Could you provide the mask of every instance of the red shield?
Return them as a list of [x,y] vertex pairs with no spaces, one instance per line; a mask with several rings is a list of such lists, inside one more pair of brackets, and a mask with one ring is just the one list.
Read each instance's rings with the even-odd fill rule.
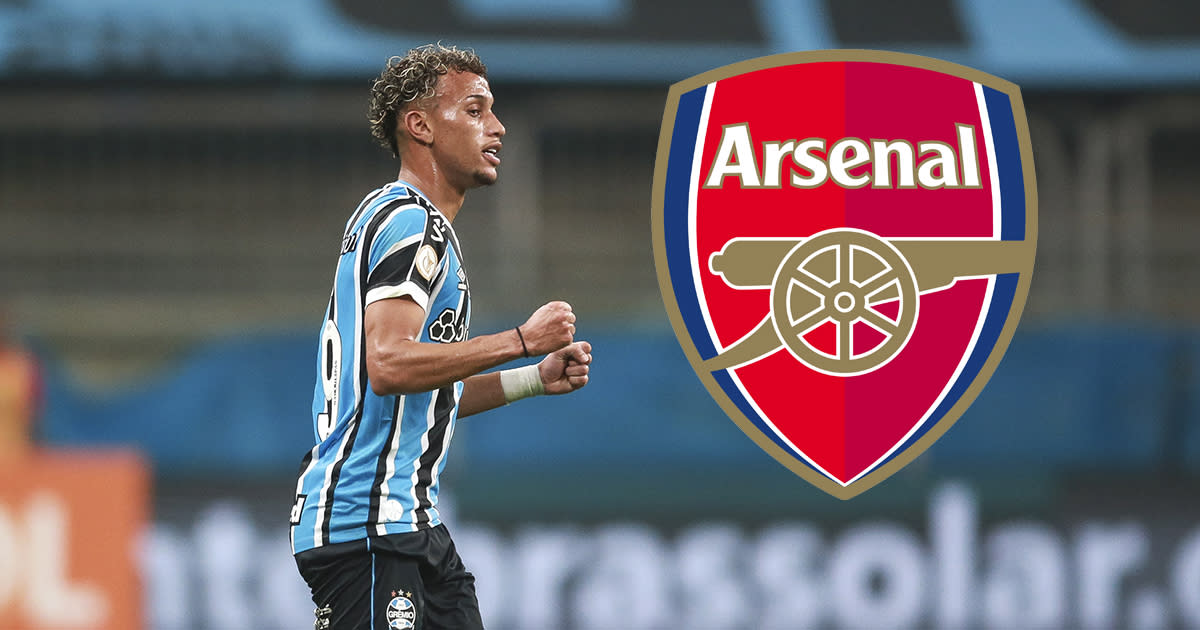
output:
[[779,461],[830,494],[848,499],[883,480],[928,447],[967,409],[994,370],[1014,332],[1027,295],[1036,245],[1036,200],[1032,157],[1023,105],[1016,85],[970,68],[918,56],[870,51],[823,51],[766,57],[721,68],[671,86],[656,163],[653,228],[656,264],[666,307],[689,361],[714,398],[751,438]]

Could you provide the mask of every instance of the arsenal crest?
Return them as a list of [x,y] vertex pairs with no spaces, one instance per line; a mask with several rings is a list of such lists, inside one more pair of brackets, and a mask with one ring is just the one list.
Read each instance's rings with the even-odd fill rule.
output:
[[671,86],[656,161],[652,227],[660,289],[676,334],[694,370],[723,409],[760,447],[810,483],[846,500],[881,482],[925,450],[963,414],[994,371],[1014,333],[1027,296],[1034,260],[1037,227],[1034,167],[1024,107],[1017,85],[970,68],[919,56],[875,51],[837,50],[771,56],[723,67]]

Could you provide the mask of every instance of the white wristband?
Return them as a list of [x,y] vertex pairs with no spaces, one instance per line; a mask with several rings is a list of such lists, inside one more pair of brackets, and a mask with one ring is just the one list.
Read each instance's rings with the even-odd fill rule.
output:
[[500,371],[500,380],[506,403],[510,403],[525,398],[544,394],[544,386],[541,380],[537,365],[530,365],[519,368]]

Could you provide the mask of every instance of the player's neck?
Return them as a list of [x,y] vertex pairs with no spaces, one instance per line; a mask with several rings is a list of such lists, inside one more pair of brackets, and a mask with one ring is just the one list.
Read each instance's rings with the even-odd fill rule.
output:
[[405,164],[401,168],[397,178],[414,186],[445,216],[447,220],[452,222],[463,205],[465,197],[465,190],[453,186],[432,164],[422,169],[419,165],[415,168]]

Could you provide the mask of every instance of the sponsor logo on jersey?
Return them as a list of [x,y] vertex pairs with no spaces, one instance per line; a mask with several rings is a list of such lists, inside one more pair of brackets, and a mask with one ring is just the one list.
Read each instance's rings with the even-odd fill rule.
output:
[[341,248],[341,256],[356,250],[359,237],[359,233],[358,231],[348,234],[343,237]]
[[303,513],[303,509],[308,495],[300,494],[297,495],[292,509],[290,513],[290,517],[289,521],[291,525],[296,525],[300,523]]
[[383,505],[383,516],[385,520],[395,522],[400,521],[404,514],[403,506],[398,500],[388,498]]
[[926,449],[964,413],[995,370],[1015,330],[1027,296],[1036,243],[1036,200],[1031,148],[1022,100],[1017,85],[970,68],[920,56],[872,51],[820,51],[767,57],[723,67],[673,85],[669,93],[656,164],[652,230],[660,285],[675,332],[694,370],[723,409],[763,449],[809,482],[842,499],[853,497],[890,476]]
[[438,264],[438,256],[432,245],[426,244],[420,247],[416,253],[415,260],[415,265],[417,270],[427,281],[432,280]]
[[427,330],[430,339],[435,342],[448,343],[463,341],[467,335],[466,318],[463,311],[446,308],[439,314],[438,318],[432,321]]

